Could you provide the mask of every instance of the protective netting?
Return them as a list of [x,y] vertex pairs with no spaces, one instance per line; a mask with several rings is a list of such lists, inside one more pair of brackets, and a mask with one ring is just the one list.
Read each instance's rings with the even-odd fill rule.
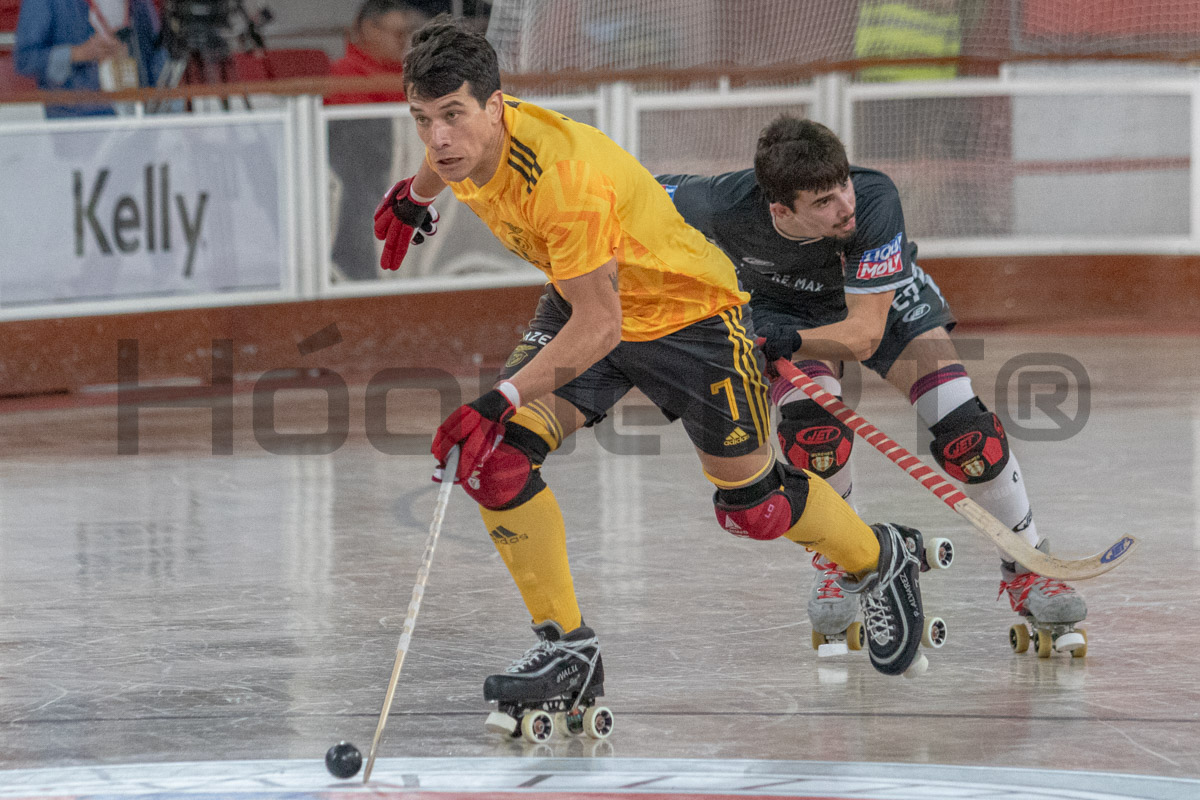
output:
[[722,109],[661,110],[643,113],[638,116],[639,144],[636,155],[655,174],[674,173],[715,174],[751,167],[758,134],[765,125],[782,113],[802,117],[807,115],[804,105],[791,106],[762,106]]
[[[563,76],[579,70],[601,84],[605,72],[618,71],[641,92],[662,88],[668,69],[704,76],[682,85],[700,92],[715,91],[715,69],[801,66],[798,72],[758,70],[750,83],[813,88],[812,76],[836,71],[860,86],[888,82],[899,92],[924,80],[997,75],[1003,64],[1009,78],[1147,80],[1191,74],[1190,56],[1200,61],[1200,2],[1193,0],[613,0],[495,0],[488,34],[510,74]],[[910,232],[922,238],[1036,239],[1188,236],[1190,230],[1191,106],[1189,93],[1127,93],[867,98],[844,92],[821,109],[804,103],[688,108],[642,106],[631,118],[631,150],[653,172],[717,173],[751,166],[757,132],[780,112],[829,121],[848,145],[853,163],[886,171],[900,187]],[[526,78],[518,91],[533,95],[540,81]]]
[[[1200,52],[1200,2],[1186,0],[821,0],[494,0],[488,34],[506,70],[517,73],[665,68],[683,69],[727,65],[746,67],[874,59],[963,56],[991,59],[1037,55],[1076,56],[1150,54],[1179,58]],[[891,77],[920,77],[920,71]],[[868,79],[888,78],[883,72]]]

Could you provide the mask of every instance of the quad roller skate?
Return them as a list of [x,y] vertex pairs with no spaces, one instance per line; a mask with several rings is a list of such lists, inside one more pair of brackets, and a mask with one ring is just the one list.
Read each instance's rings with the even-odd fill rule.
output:
[[[1083,658],[1088,650],[1086,630],[1074,627],[1086,618],[1086,605],[1082,597],[1071,587],[1063,582],[1039,575],[1014,562],[1001,562],[1002,579],[998,598],[1007,592],[1012,610],[1025,617],[1025,621],[1012,626],[1009,631],[1009,643],[1014,652],[1023,653],[1029,650],[1032,643],[1038,658],[1049,658],[1053,652],[1069,652],[1073,658]],[[1037,549],[1049,553],[1048,542],[1044,540]]]
[[[866,647],[865,632],[862,623],[856,621],[859,603],[857,598],[844,591],[838,582],[845,574],[838,565],[815,553],[812,562],[818,573],[812,587],[807,609],[812,629],[812,645],[820,658],[842,655],[851,650],[857,651]],[[920,558],[920,570],[924,572],[933,569],[947,569],[952,565],[954,556],[953,545],[949,539],[938,537],[926,542]],[[944,641],[944,622],[937,618],[933,630],[929,632],[930,646],[939,648]]]
[[947,539],[934,539],[926,546],[919,531],[905,526],[884,523],[870,526],[880,541],[879,563],[875,571],[856,581],[847,574],[838,580],[844,591],[858,596],[863,613],[866,640],[872,664],[881,673],[912,678],[923,674],[928,667],[928,659],[919,650],[919,645],[935,649],[943,646],[947,638],[947,626],[940,617],[925,617],[919,587],[918,573],[931,569],[948,567],[953,560],[953,546]]
[[837,565],[815,552],[811,563],[818,571],[811,590],[807,610],[812,629],[811,640],[819,658],[842,655],[851,650],[860,651],[865,645],[865,636],[862,624],[856,620],[859,604],[858,598],[842,590],[838,582],[845,574]]
[[611,733],[614,721],[612,711],[595,703],[603,694],[603,667],[598,642],[593,631],[584,625],[565,635],[557,623],[549,621],[533,627],[541,641],[510,665],[505,673],[489,676],[485,681],[484,690],[485,700],[497,702],[497,710],[490,713],[485,724],[488,730],[536,744],[547,742],[559,726],[572,734],[584,733],[594,739],[604,739]]

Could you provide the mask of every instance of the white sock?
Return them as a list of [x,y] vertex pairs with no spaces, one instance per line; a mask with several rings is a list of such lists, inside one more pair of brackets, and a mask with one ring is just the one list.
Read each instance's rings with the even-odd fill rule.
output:
[[[1036,546],[1040,542],[1022,475],[1015,454],[1010,450],[1007,463],[999,475],[984,483],[962,485],[963,492],[1007,527],[1014,530],[1029,544]],[[976,397],[969,376],[953,379],[932,387],[913,400],[913,404],[922,420],[930,427],[939,422],[952,411]],[[1001,551],[1001,557],[1007,561],[1012,558]]]

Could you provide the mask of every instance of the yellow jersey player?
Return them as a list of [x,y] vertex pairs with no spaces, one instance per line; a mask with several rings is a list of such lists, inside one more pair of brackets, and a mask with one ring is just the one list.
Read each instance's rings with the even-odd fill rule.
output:
[[924,620],[917,581],[925,551],[918,531],[892,524],[866,525],[825,481],[776,460],[769,442],[768,386],[731,261],[682,218],[650,173],[600,131],[502,93],[496,55],[485,38],[443,15],[419,30],[404,65],[405,89],[426,156],[416,175],[394,186],[376,213],[376,235],[385,242],[382,267],[397,269],[409,246],[437,230],[432,202],[446,185],[485,222],[505,246],[543,271],[550,280],[529,328],[509,359],[495,388],[453,412],[437,430],[431,451],[443,468],[453,447],[461,449],[456,478],[480,508],[485,526],[525,601],[539,642],[504,673],[486,678],[485,698],[498,703],[488,727],[539,741],[550,733],[553,712],[565,711],[570,728],[605,735],[613,718],[595,702],[603,692],[603,668],[596,634],[583,624],[568,562],[564,524],[557,500],[542,478],[543,461],[576,429],[596,423],[630,388],[637,387],[671,419],[681,420],[713,485],[717,521],[727,532],[757,540],[790,539],[830,558],[847,569],[846,587],[862,596],[872,662],[883,673],[900,674],[928,663],[917,652]]

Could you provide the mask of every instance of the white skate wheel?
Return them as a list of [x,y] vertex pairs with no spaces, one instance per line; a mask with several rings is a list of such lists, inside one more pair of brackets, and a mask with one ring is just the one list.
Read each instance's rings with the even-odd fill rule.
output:
[[917,657],[903,674],[905,678],[915,678],[924,674],[928,668],[928,661],[924,654],[919,653]]
[[614,725],[614,718],[612,712],[605,706],[593,706],[585,712],[583,720],[584,731],[591,739],[606,739],[612,732]]
[[946,622],[940,617],[927,617],[925,620],[922,637],[922,643],[925,647],[935,649],[941,648],[946,642],[948,634]]
[[509,715],[499,711],[493,711],[489,715],[485,723],[485,729],[491,732],[507,736],[511,736],[515,735],[518,723],[516,719]]
[[1053,645],[1055,650],[1061,652],[1072,652],[1078,648],[1086,646],[1086,639],[1082,634],[1076,631],[1072,631],[1064,634],[1055,639]]
[[927,563],[931,569],[947,569],[952,565],[954,558],[954,546],[949,539],[942,537],[936,537],[926,542],[925,549]]
[[832,642],[819,645],[817,649],[818,658],[822,658],[845,655],[850,651],[846,642]]
[[521,734],[526,741],[532,744],[543,743],[550,739],[554,732],[553,719],[545,710],[532,710],[521,719]]

